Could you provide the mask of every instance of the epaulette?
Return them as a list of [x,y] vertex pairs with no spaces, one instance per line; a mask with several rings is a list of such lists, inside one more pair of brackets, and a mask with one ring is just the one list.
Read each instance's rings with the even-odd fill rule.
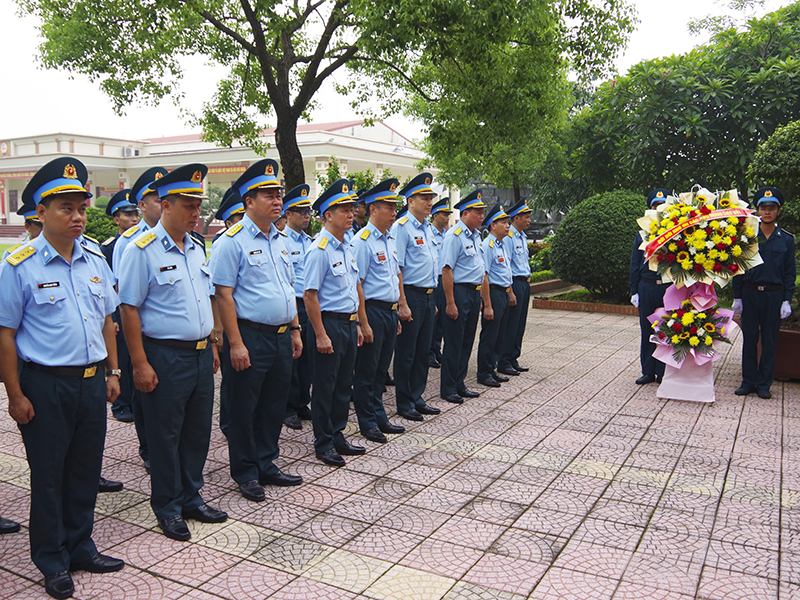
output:
[[781,227],[781,231],[793,237],[794,237],[794,234],[782,228]]
[[10,255],[16,250],[24,245],[27,242],[21,242],[7,249],[6,252]]
[[365,228],[359,236],[362,240],[366,240],[370,237],[371,233],[370,230],[369,230]]
[[228,237],[232,237],[238,233],[243,227],[242,223],[237,223],[226,231],[225,233]]
[[88,240],[94,243],[99,245],[99,242],[95,239],[85,234],[83,234],[83,237]]
[[404,225],[408,220],[408,216],[403,216],[397,221],[400,225]]
[[494,239],[490,239],[489,242],[489,244],[490,248],[494,248]]
[[514,233],[513,230],[509,230],[509,234],[508,232],[509,237],[513,237]]
[[112,243],[116,238],[112,236],[107,239],[100,245],[105,246],[106,246]]
[[122,236],[126,238],[129,238],[139,231],[140,228],[139,225],[135,225],[130,228],[123,233]]
[[81,245],[81,246],[84,250],[89,252],[104,259],[104,261],[106,257],[98,250],[91,246],[87,244],[88,245]]
[[36,253],[36,248],[30,245],[27,245],[14,254],[10,255],[6,258],[6,261],[14,266],[16,266],[31,256]]
[[464,230],[460,227],[457,227],[453,232],[455,236],[459,236],[462,232]]
[[141,249],[143,249],[157,238],[156,234],[151,231],[133,243]]
[[325,249],[327,245],[328,241],[329,238],[325,237],[321,237],[317,245],[319,249]]
[[281,230],[277,230],[279,234],[285,237],[288,237],[288,234],[284,232],[286,231]]

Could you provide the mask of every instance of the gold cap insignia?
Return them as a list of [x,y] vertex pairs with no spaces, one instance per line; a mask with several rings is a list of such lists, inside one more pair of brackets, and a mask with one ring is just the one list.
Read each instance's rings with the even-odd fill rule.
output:
[[308,191],[304,189],[302,189],[301,192],[301,196],[306,196],[308,195]]
[[663,198],[663,192],[659,191],[656,195],[656,198]]
[[202,181],[202,173],[199,171],[195,171],[192,176],[191,178],[191,182],[194,183],[198,183]]
[[159,172],[158,171],[155,175],[155,180],[157,180],[163,177],[163,174]]
[[269,163],[266,167],[265,175],[274,175],[274,170],[272,165],[270,164]]
[[71,164],[69,164],[64,167],[63,177],[70,179],[77,179],[77,174],[75,166]]
[[773,195],[771,191],[770,190],[766,190],[764,193],[764,197],[772,197]]
[[425,180],[425,184],[430,184],[431,180],[430,177],[426,177]]
[[479,192],[477,195],[477,199],[480,200],[482,197],[481,193]]
[[128,193],[126,193],[126,201],[129,201],[129,198],[130,194]]
[[395,190],[397,186],[395,183],[392,183],[390,186],[390,191],[395,191]]
[[348,193],[348,188],[347,184],[343,184],[342,187],[342,193]]

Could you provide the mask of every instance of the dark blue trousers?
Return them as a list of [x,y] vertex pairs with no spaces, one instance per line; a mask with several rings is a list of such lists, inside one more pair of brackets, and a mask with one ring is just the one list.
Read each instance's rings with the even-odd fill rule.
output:
[[517,305],[509,307],[506,328],[500,333],[501,345],[500,357],[497,366],[504,369],[519,367],[518,359],[521,355],[522,342],[525,332],[530,301],[530,282],[523,280],[519,280],[515,278],[512,285],[512,289],[517,299]]
[[20,375],[21,390],[33,405],[35,416],[28,424],[18,426],[25,446],[30,472],[31,502],[29,531],[32,561],[45,576],[68,569],[70,564],[91,559],[98,551],[91,537],[106,430],[106,390],[102,364],[92,378],[54,376],[22,367]]
[[298,320],[301,327],[301,338],[303,345],[303,351],[300,357],[292,361],[291,381],[285,417],[297,415],[299,410],[308,405],[311,400],[310,390],[312,379],[309,357],[310,353],[308,346],[308,332],[311,327],[308,321],[307,313],[302,298],[297,299]]
[[199,492],[204,483],[203,470],[209,447],[213,406],[213,355],[210,345],[203,350],[186,350],[167,347],[144,340],[143,345],[149,363],[157,374],[158,384],[153,392],[141,394],[151,459],[151,506],[158,519],[166,519],[204,504]]
[[491,377],[495,373],[502,344],[502,338],[507,330],[507,325],[509,309],[509,294],[501,290],[491,289],[490,294],[494,316],[492,320],[481,319],[481,330],[479,340],[477,362],[477,374],[478,380],[484,380]]
[[[746,288],[742,289],[742,302],[743,306],[741,318],[743,338],[742,359],[742,386],[751,386],[768,391],[773,381],[777,341],[780,327],[780,307],[783,301],[783,290],[761,291]],[[759,362],[757,346],[760,338],[761,344],[761,356]]]
[[435,311],[434,295],[425,293],[405,286],[405,294],[407,302],[412,314],[412,320],[402,322],[401,332],[396,341],[394,363],[394,373],[397,411],[405,412],[425,404],[422,397],[426,387],[429,368],[429,356]]
[[654,331],[648,319],[658,308],[663,306],[663,297],[669,285],[646,279],[641,279],[638,285],[639,301],[638,309],[641,334],[640,355],[641,366],[643,375],[655,375],[662,378],[666,364],[652,357],[657,346],[649,340]]
[[475,289],[474,285],[466,286],[454,283],[454,300],[459,312],[457,320],[452,319],[446,315],[443,321],[444,333],[444,344],[440,386],[440,394],[445,395],[453,394],[466,389],[465,380],[468,368],[469,359],[474,341],[481,304],[481,298],[480,291]]
[[341,445],[345,440],[342,432],[347,423],[355,361],[357,352],[357,330],[355,321],[346,321],[323,315],[322,320],[327,334],[331,341],[334,350],[333,354],[320,354],[316,348],[316,336],[313,328],[309,327],[309,357],[313,375],[311,410],[315,440],[314,444],[316,453],[323,453],[332,448],[334,444]]
[[355,377],[353,385],[353,400],[361,432],[389,421],[383,405],[382,394],[385,389],[384,381],[393,353],[397,336],[398,315],[396,310],[388,310],[367,304],[366,309],[368,321],[374,336],[373,342],[369,344],[364,343],[358,350],[355,367]]
[[442,276],[439,274],[438,284],[433,293],[435,305],[437,310],[434,319],[434,324],[429,359],[434,359],[441,363],[442,358],[441,347],[442,347],[443,329],[442,320],[445,314],[446,300],[442,285]]
[[220,397],[219,426],[221,431],[227,438],[228,434],[229,410],[230,394],[230,373],[232,370],[229,353],[229,345],[226,344],[226,337],[223,332],[223,350],[219,353],[221,378],[220,385]]
[[[239,372],[230,367],[229,380],[228,440],[231,477],[239,484],[276,474],[280,469],[273,463],[279,456],[278,443],[286,407],[289,389],[286,383],[291,374],[292,352],[291,335],[288,329],[282,333],[265,333],[241,324],[239,330],[243,341],[248,350],[251,366]],[[226,335],[224,341],[228,361],[230,356],[228,339]]]

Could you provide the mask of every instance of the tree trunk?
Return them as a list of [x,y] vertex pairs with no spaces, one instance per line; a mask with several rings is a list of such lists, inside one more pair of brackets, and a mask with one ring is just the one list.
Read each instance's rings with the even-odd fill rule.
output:
[[520,201],[521,197],[521,189],[519,184],[515,181],[513,185],[514,197],[514,205],[518,203]]
[[275,133],[275,144],[279,154],[282,169],[286,183],[286,189],[289,190],[298,185],[305,183],[305,178],[303,158],[298,145],[296,133],[297,119],[287,115],[279,114],[277,116],[277,123]]

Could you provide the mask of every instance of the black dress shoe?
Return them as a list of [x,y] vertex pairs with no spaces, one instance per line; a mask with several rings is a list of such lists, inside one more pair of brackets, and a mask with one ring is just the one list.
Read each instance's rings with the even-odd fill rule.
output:
[[479,379],[477,380],[479,384],[483,385],[488,387],[497,388],[501,387],[500,383],[490,376],[489,378],[483,379]]
[[448,402],[456,404],[462,404],[464,401],[462,397],[458,394],[443,394],[439,397]]
[[422,404],[424,405],[416,407],[417,412],[423,415],[437,415],[441,413],[441,410],[438,408],[432,407],[426,404]]
[[381,443],[385,443],[389,441],[381,431],[377,425],[367,430],[361,430],[361,434],[367,439],[374,442]]
[[239,484],[239,489],[243,497],[248,500],[255,502],[261,502],[265,500],[265,496],[263,488],[260,486],[258,481],[254,480],[252,480]]
[[306,405],[301,407],[297,411],[297,416],[302,420],[311,420],[311,409]]
[[397,414],[402,417],[408,420],[415,421],[422,421],[424,420],[423,416],[415,409],[413,408],[407,411],[402,411],[398,410]]
[[130,409],[125,409],[115,412],[112,411],[112,414],[116,420],[126,423],[130,423],[134,422],[134,415]]
[[522,372],[527,372],[531,369],[528,367],[524,367],[517,365],[516,364],[513,368],[521,373]]
[[635,382],[638,385],[643,385],[655,382],[656,380],[656,376],[651,374],[649,375],[643,375],[636,379]]
[[388,372],[385,375],[384,385],[387,386],[395,386],[395,380],[390,376]]
[[365,454],[366,450],[364,447],[360,446],[353,445],[345,440],[343,444],[334,444],[335,451],[342,455],[347,455],[352,456]]
[[322,453],[316,453],[316,457],[324,463],[332,466],[341,467],[345,466],[346,462],[338,452],[333,448],[332,448]]
[[20,524],[11,520],[3,518],[0,518],[0,534],[12,533],[20,531]]
[[429,361],[429,367],[435,369],[440,369],[441,367],[441,362],[434,358],[430,358]]
[[460,397],[465,398],[476,398],[480,396],[480,393],[474,391],[467,388],[463,389],[465,390],[461,390],[457,391],[457,393]]
[[184,519],[191,519],[205,523],[222,523],[228,519],[228,514],[225,512],[211,507],[204,503],[192,509],[183,512],[182,515]]
[[496,381],[500,383],[504,383],[509,381],[511,379],[508,377],[504,376],[497,373],[492,373],[492,378]]
[[122,482],[113,481],[105,479],[101,476],[99,481],[98,492],[100,493],[117,492],[122,490],[124,486]]
[[771,393],[769,389],[762,388],[758,388],[757,390],[757,394],[760,398],[765,399],[769,399],[772,397]]
[[297,415],[291,415],[284,418],[283,422],[285,426],[291,429],[296,430],[302,430],[302,423],[300,417]]
[[186,541],[191,538],[191,534],[183,518],[179,514],[165,519],[159,519],[158,524],[166,537],[179,541]]
[[259,485],[290,486],[294,486],[302,484],[303,480],[301,476],[287,474],[279,470],[278,472],[270,475],[259,478]]
[[88,560],[70,564],[70,571],[85,571],[93,573],[107,573],[121,570],[125,564],[123,560],[97,553],[94,557]]
[[379,423],[378,427],[380,431],[386,434],[400,434],[405,432],[405,427],[398,425],[393,424],[388,421],[384,423]]
[[518,376],[520,375],[520,371],[512,367],[502,367],[504,368],[499,368],[498,367],[497,372],[505,375],[514,376]]
[[73,596],[74,590],[74,584],[69,571],[61,571],[45,576],[44,581],[46,593],[55,599],[65,599]]
[[756,391],[755,386],[750,386],[743,385],[736,389],[734,393],[738,396],[742,396],[750,394]]

